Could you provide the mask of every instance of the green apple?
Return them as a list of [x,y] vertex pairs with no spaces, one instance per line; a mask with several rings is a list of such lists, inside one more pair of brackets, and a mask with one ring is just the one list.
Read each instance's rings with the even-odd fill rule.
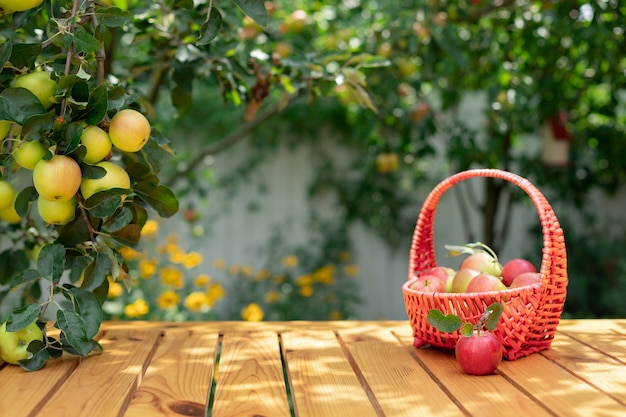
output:
[[6,136],[9,132],[11,128],[11,121],[4,120],[0,120],[0,141],[2,141]]
[[16,224],[21,222],[21,218],[17,212],[15,208],[15,200],[17,196],[17,192],[11,201],[13,202],[3,209],[0,210],[0,219],[10,224]]
[[49,74],[46,72],[38,71],[36,72],[29,73],[16,77],[16,78],[13,84],[14,87],[21,87],[27,89],[37,97],[47,110],[54,102],[53,97],[57,90],[57,83],[51,79]]
[[31,353],[27,351],[28,346],[32,341],[37,340],[43,342],[43,333],[35,321],[24,328],[14,332],[10,332],[6,330],[6,323],[3,323],[0,327],[0,358],[10,364],[17,365],[19,360],[27,359],[31,357]]
[[150,136],[151,127],[149,122],[144,115],[137,111],[132,109],[124,109],[114,115],[110,122],[109,133],[110,138],[113,145],[120,150],[126,152],[136,152],[142,149],[142,148],[148,140]]
[[45,155],[47,151],[40,141],[35,140],[33,141],[26,141],[21,143],[17,148],[13,154],[13,156],[17,164],[26,169],[33,170],[36,165]]
[[37,202],[37,208],[42,219],[48,224],[63,225],[74,219],[77,205],[77,199],[74,197],[66,201],[49,201],[39,196]]
[[80,187],[81,192],[84,198],[87,199],[98,192],[116,188],[130,189],[131,182],[128,173],[121,167],[110,161],[103,161],[94,165],[105,169],[106,173],[103,177],[96,179],[83,178]]
[[38,193],[47,200],[52,201],[66,201],[74,197],[80,186],[82,176],[80,167],[76,161],[70,157],[65,155],[55,155],[49,160],[43,159],[38,162],[33,171],[33,183]]
[[8,9],[12,11],[23,11],[31,9],[36,7],[40,5],[44,0],[0,0],[0,7],[4,9]]
[[102,129],[97,126],[89,126],[84,129],[80,139],[81,143],[85,147],[87,151],[83,161],[90,164],[94,164],[102,160],[111,152],[112,144],[109,135]]
[[11,206],[11,204],[14,200],[16,195],[15,191],[11,185],[7,182],[3,180],[0,180],[0,210],[3,210]]

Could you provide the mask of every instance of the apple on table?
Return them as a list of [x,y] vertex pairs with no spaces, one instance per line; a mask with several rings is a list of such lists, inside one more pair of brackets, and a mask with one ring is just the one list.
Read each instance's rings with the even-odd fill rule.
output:
[[43,342],[43,333],[42,331],[35,321],[21,329],[13,332],[6,330],[6,322],[0,326],[0,358],[4,361],[10,364],[17,365],[19,360],[28,359],[33,355],[27,350],[30,343],[36,340]]

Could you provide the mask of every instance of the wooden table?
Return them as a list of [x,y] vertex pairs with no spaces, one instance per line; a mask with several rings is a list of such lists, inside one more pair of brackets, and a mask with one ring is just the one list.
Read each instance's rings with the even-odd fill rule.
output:
[[452,353],[429,348],[414,349],[408,321],[368,322],[297,322],[263,323],[227,322],[186,323],[107,322],[103,324],[99,340],[106,352],[85,359],[65,358],[50,362],[40,371],[29,374],[18,367],[5,365],[0,370],[0,417],[57,416],[64,417],[151,416],[271,417],[308,416],[314,417],[421,416],[560,416],[609,417],[626,415],[626,320],[562,321],[551,349],[513,362],[504,361],[494,375],[483,377],[462,374]]

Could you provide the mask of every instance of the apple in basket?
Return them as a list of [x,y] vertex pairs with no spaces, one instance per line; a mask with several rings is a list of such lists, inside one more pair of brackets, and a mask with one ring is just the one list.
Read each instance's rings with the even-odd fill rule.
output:
[[460,328],[460,337],[455,346],[455,357],[463,372],[472,375],[489,375],[495,372],[502,360],[503,352],[502,343],[492,331],[496,329],[498,322],[503,310],[503,304],[496,302],[486,308],[484,313],[475,325],[468,323],[462,323],[461,318],[453,314],[445,315],[440,311],[435,309],[430,310],[427,320],[434,327],[443,332],[454,332]]
[[514,258],[505,263],[502,269],[501,275],[503,283],[508,287],[512,284],[513,280],[519,275],[523,273],[530,272],[537,272],[535,266],[529,261],[525,259],[519,258]]
[[462,293],[466,292],[469,284],[475,276],[479,275],[481,273],[476,270],[468,268],[464,268],[458,270],[454,276],[451,285],[451,292],[458,293]]
[[428,292],[446,292],[446,281],[438,276],[426,274],[418,277],[412,282],[409,284],[409,288],[413,289],[417,291]]
[[469,254],[462,262],[459,269],[472,269],[498,277],[501,277],[502,267],[495,252],[486,244],[480,242],[476,242],[459,246],[455,245],[444,245],[448,252],[447,256],[457,256],[463,254]]
[[456,272],[453,268],[442,266],[437,266],[428,271],[428,275],[434,275],[439,277],[446,282],[446,292],[451,292],[452,283]]
[[487,273],[482,273],[473,277],[469,283],[467,287],[466,292],[480,292],[495,291],[506,290],[507,288],[501,280],[495,276],[491,275]]
[[526,272],[517,276],[512,282],[509,288],[517,288],[530,285],[539,282],[539,273],[535,272]]

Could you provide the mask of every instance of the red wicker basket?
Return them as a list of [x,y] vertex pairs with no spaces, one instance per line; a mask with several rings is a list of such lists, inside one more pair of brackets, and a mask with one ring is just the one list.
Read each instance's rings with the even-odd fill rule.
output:
[[[477,169],[460,172],[439,183],[426,198],[419,215],[414,233],[410,252],[408,280],[403,286],[405,306],[413,331],[416,347],[427,344],[438,347],[452,349],[460,336],[459,332],[449,333],[441,332],[428,323],[427,316],[431,309],[437,309],[446,314],[455,314],[465,321],[476,323],[488,305],[498,301],[503,304],[504,309],[497,328],[494,332],[500,339],[504,348],[504,357],[510,361],[549,348],[559,322],[565,301],[567,284],[566,253],[563,232],[549,203],[536,187],[524,178],[509,172],[493,169]],[[535,206],[541,223],[543,238],[542,260],[539,271],[540,279],[539,284],[500,291],[469,293],[432,293],[416,291],[408,287],[409,281],[436,266],[433,229],[437,205],[444,192],[456,184],[473,177],[491,177],[508,181],[516,185],[528,194]]]

